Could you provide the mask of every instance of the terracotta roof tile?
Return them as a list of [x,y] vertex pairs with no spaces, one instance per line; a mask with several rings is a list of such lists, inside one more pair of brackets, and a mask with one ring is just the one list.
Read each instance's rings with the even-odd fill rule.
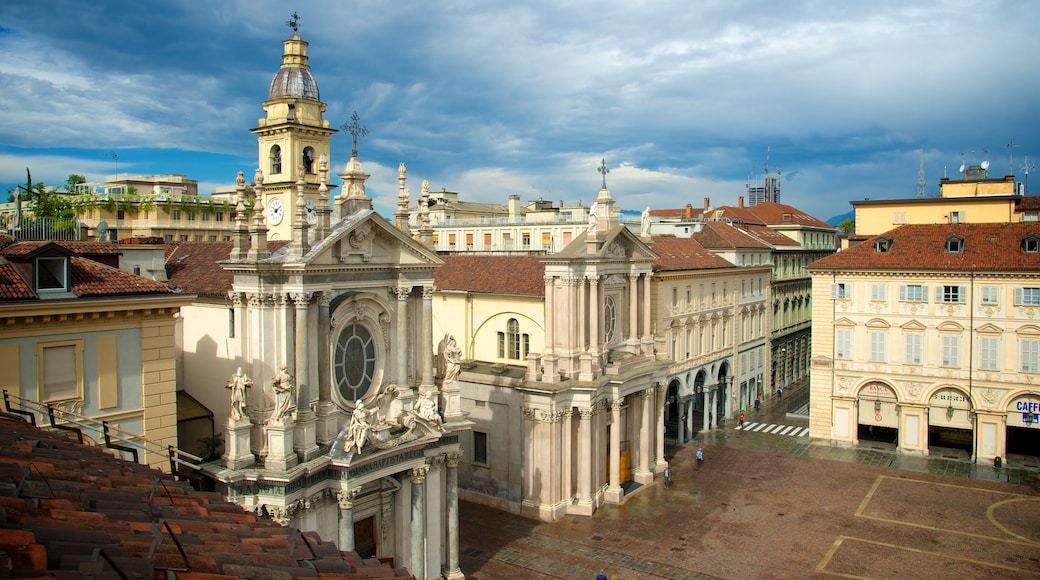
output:
[[[1027,236],[1040,234],[1040,228],[1034,223],[987,223],[980,224],[905,225],[817,261],[808,266],[813,269],[843,269],[955,271],[1029,271],[1040,273],[1040,253],[1026,253],[1023,249],[1023,241]],[[946,242],[951,235],[963,238],[962,252],[952,253],[946,251]],[[889,251],[877,252],[875,243],[880,237],[891,241]]]
[[0,300],[22,300],[33,299],[37,296],[29,285],[9,262],[4,257],[0,256]]
[[1034,195],[1030,196],[1024,196],[1018,199],[1016,206],[1016,211],[1027,211],[1040,210],[1040,195]]
[[779,232],[764,225],[746,225],[741,228],[752,234],[756,237],[774,246],[785,247],[800,247],[799,243],[793,239]]
[[653,252],[659,256],[654,265],[654,271],[677,271],[702,269],[735,268],[733,264],[709,251],[694,238],[662,237],[654,237],[651,246]]
[[[185,559],[170,538],[171,529],[185,554],[189,571],[176,573],[176,577],[204,580],[247,577],[284,579],[327,577],[352,578],[409,577],[404,569],[392,569],[374,560],[363,560],[353,552],[341,552],[312,532],[303,534],[313,547],[313,559],[298,562],[289,552],[310,554],[302,537],[295,537],[292,530],[259,518],[213,493],[196,492],[187,484],[149,467],[120,460],[99,448],[82,445],[19,421],[0,416],[0,502],[3,526],[0,530],[0,565],[10,566],[21,577],[79,578],[102,577],[91,572],[94,548],[101,548],[121,572],[148,578],[165,576],[164,568],[184,568]],[[164,541],[152,551],[152,525],[164,520],[170,529],[163,528]],[[232,512],[241,517],[241,523],[230,524],[225,520]],[[162,494],[153,493],[155,481],[162,483]]]
[[544,296],[544,280],[545,266],[534,256],[447,256],[443,265],[434,270],[434,281],[438,290],[447,291],[465,291],[477,293],[534,296]]
[[2,253],[7,256],[19,256],[28,255],[42,248],[52,245],[58,246],[75,255],[84,256],[94,256],[119,255],[121,252],[116,244],[109,242],[79,241],[18,241],[3,248]]
[[81,257],[71,257],[72,281],[71,287],[74,293],[81,297],[153,294],[168,294],[173,292],[168,285]]
[[710,221],[704,223],[704,228],[692,237],[702,244],[705,248],[716,250],[739,249],[770,249],[769,245],[725,222],[718,222]]
[[[229,259],[234,244],[230,240],[219,242],[182,242],[167,245],[166,262],[167,282],[171,287],[183,292],[206,297],[225,297],[232,288],[233,275],[222,267],[218,262]],[[270,251],[274,252],[286,245],[288,241],[275,241],[268,244]]]

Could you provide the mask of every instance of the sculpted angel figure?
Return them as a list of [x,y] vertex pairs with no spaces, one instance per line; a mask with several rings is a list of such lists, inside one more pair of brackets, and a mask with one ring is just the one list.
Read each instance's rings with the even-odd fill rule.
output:
[[241,367],[238,367],[236,373],[229,378],[226,384],[226,388],[230,390],[230,407],[229,418],[234,421],[238,421],[246,417],[246,389],[253,387],[253,381],[243,372]]
[[433,394],[427,391],[420,391],[419,395],[415,403],[414,410],[415,415],[427,422],[433,423],[439,427],[442,422],[442,420],[437,410],[437,404],[434,399]]
[[588,231],[590,234],[596,231],[598,221],[598,217],[595,212],[595,208],[590,208],[589,217],[589,222]]
[[649,235],[651,223],[650,210],[649,206],[642,212],[641,219],[641,235],[645,236]]

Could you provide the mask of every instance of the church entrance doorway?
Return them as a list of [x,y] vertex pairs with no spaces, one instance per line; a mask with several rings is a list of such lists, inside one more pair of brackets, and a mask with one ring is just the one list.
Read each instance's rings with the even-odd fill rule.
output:
[[355,543],[355,552],[362,558],[374,558],[377,550],[375,528],[375,516],[353,522]]

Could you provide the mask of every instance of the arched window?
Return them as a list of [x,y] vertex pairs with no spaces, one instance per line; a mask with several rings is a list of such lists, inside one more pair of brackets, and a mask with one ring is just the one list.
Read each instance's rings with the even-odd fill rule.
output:
[[529,352],[529,335],[520,333],[519,328],[519,322],[515,319],[508,319],[506,333],[498,332],[498,352],[499,358],[506,358],[514,360],[520,360],[526,357]]
[[617,307],[613,296],[608,296],[605,301],[604,312],[604,333],[605,343],[609,345],[614,341],[615,337],[617,321]]
[[272,175],[282,173],[281,148],[277,145],[271,146],[270,155],[270,171]]
[[342,398],[347,401],[354,401],[364,396],[372,386],[376,368],[376,346],[370,331],[360,324],[355,323],[344,328],[337,338],[334,362],[334,380]]
[[312,147],[307,147],[303,150],[302,163],[305,173],[310,174],[314,173],[314,151]]

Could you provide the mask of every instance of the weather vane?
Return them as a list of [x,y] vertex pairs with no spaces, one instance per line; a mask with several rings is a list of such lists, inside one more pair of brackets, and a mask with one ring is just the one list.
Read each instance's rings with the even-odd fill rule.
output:
[[601,166],[596,170],[601,173],[603,177],[602,184],[602,189],[607,189],[606,182],[606,176],[610,171],[605,164],[605,157],[601,161]]
[[357,157],[358,155],[357,141],[359,136],[363,136],[368,134],[368,130],[359,124],[359,117],[356,111],[351,116],[352,123],[350,124],[344,123],[341,127],[342,130],[351,134],[352,138],[352,150],[351,157]]
[[297,12],[294,11],[290,18],[291,19],[286,22],[286,26],[291,27],[294,33],[298,31],[299,23],[300,18]]

